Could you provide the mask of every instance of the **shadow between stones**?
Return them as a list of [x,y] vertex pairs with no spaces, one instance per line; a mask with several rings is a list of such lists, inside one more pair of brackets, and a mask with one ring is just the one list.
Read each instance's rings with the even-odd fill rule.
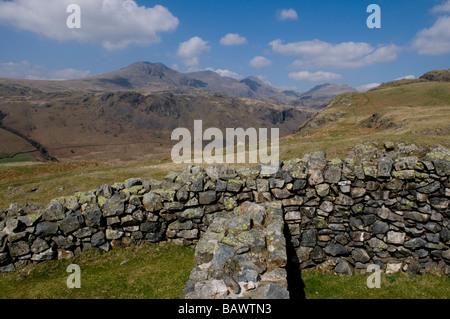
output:
[[292,242],[292,238],[288,227],[286,223],[284,225],[284,235],[286,239],[286,246],[287,262],[286,267],[288,288],[290,299],[297,300],[302,300],[306,299],[305,292],[304,290],[305,286],[301,276],[300,262],[296,253],[295,248]]

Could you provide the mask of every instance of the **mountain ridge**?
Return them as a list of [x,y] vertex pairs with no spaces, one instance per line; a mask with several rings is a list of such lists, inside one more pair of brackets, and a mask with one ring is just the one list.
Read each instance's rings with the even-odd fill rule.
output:
[[163,92],[170,92],[176,94],[189,94],[208,95],[219,93],[238,98],[267,99],[273,99],[299,106],[309,107],[319,109],[327,104],[335,96],[342,93],[355,91],[352,87],[344,85],[324,84],[317,86],[306,92],[300,92],[275,87],[253,76],[249,76],[240,80],[224,76],[210,70],[206,70],[184,73],[174,70],[159,62],[154,63],[148,62],[137,62],[115,71],[72,80],[57,81],[33,80],[0,79],[0,86],[10,85],[21,86],[46,92],[65,91],[105,92],[116,91],[137,91],[150,93]]

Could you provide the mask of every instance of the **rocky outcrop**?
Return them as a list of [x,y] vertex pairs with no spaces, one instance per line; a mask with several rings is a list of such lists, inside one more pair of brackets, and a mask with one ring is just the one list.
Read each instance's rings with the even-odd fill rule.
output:
[[[143,178],[134,178],[111,185],[102,185],[97,189],[53,200],[47,207],[13,204],[4,212],[0,212],[0,271],[13,271],[28,263],[60,258],[70,258],[78,252],[89,249],[101,249],[107,251],[114,247],[142,240],[153,242],[165,241],[180,245],[196,245],[196,265],[185,288],[186,298],[265,298],[286,298],[286,265],[291,263],[283,246],[293,247],[300,269],[311,268],[348,275],[365,271],[369,265],[376,264],[386,272],[406,271],[413,273],[421,273],[436,269],[450,276],[450,151],[441,147],[427,148],[388,142],[383,145],[369,144],[357,145],[345,159],[327,159],[324,152],[316,152],[281,163],[278,172],[272,175],[263,175],[258,167],[234,169],[226,166],[189,166],[185,171],[169,173],[162,181]],[[283,226],[289,235],[283,238]]]
[[450,82],[450,69],[444,69],[440,70],[436,70],[428,72],[420,77],[421,79],[425,79],[430,81],[445,82]]

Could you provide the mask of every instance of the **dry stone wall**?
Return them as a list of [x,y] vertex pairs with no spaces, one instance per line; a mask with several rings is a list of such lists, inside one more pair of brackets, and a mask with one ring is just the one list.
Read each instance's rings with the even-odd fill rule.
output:
[[[259,167],[233,169],[226,166],[189,166],[185,171],[169,173],[162,181],[143,178],[134,178],[111,185],[102,185],[98,189],[53,200],[47,207],[31,204],[13,204],[5,211],[0,211],[0,272],[13,271],[30,262],[39,262],[59,258],[70,258],[78,252],[89,249],[101,249],[107,251],[114,247],[142,240],[153,242],[165,241],[180,245],[196,245],[196,266],[185,289],[186,298],[203,298],[216,289],[216,297],[262,296],[262,291],[268,296],[286,297],[286,266],[281,260],[283,245],[293,247],[297,253],[285,263],[297,262],[301,269],[314,267],[321,270],[351,275],[356,272],[364,272],[369,265],[376,264],[387,272],[406,271],[419,274],[435,268],[450,276],[450,151],[442,147],[420,148],[413,145],[387,143],[382,145],[372,144],[357,145],[345,159],[327,159],[323,152],[310,153],[302,158],[281,162],[278,172],[272,175],[262,175]],[[284,237],[279,233],[281,228],[285,228]],[[279,285],[269,283],[277,278]]]

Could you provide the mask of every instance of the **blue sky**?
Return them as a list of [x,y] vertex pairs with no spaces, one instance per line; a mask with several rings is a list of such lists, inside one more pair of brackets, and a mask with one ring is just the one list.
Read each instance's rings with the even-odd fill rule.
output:
[[[181,72],[209,69],[238,79],[248,76],[257,76],[275,86],[304,91],[323,83],[349,84],[354,87],[369,87],[379,83],[405,77],[417,77],[430,70],[450,67],[450,0],[369,0],[347,1],[338,0],[320,1],[261,1],[166,0],[156,1],[134,0],[4,0],[0,2],[0,77],[43,79],[66,79],[99,74],[119,69],[137,61],[161,62]],[[81,11],[81,29],[68,29],[66,21],[71,13],[66,11],[68,4],[78,4]],[[370,4],[378,4],[381,10],[381,29],[369,29],[366,22],[370,14],[365,11]]]

